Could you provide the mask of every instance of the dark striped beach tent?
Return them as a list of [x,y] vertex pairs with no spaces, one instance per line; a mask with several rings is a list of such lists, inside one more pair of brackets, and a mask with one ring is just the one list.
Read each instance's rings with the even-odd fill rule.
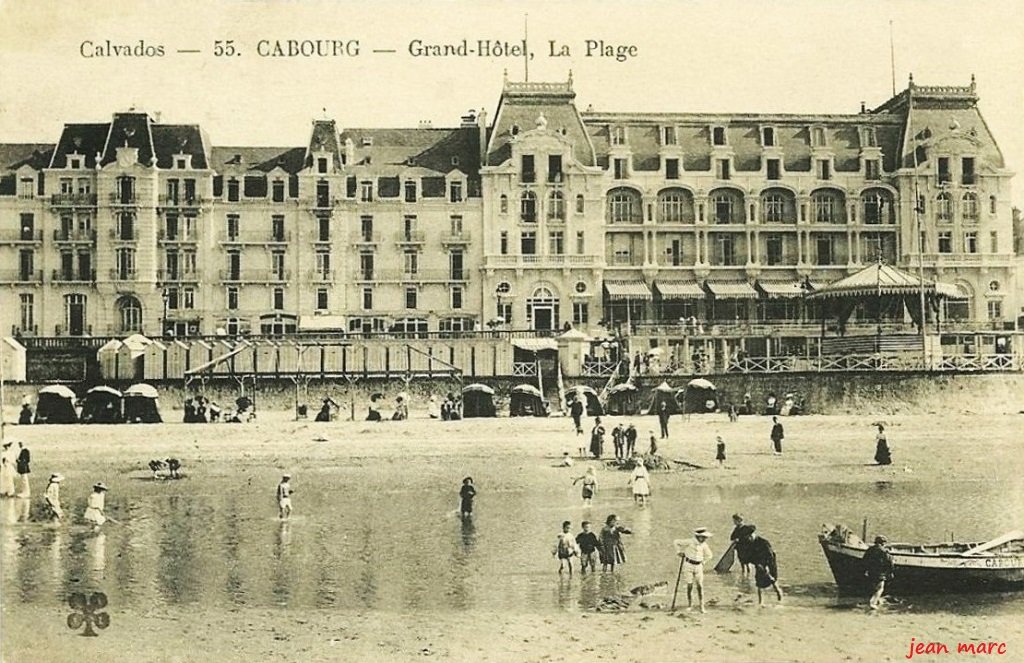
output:
[[97,386],[87,391],[83,402],[81,418],[81,423],[100,423],[104,424],[115,423],[123,423],[123,396],[121,392],[111,387],[105,386]]
[[69,388],[63,385],[49,385],[39,390],[37,396],[37,403],[34,424],[67,424],[78,423],[79,419],[75,409],[76,394]]
[[639,406],[638,389],[632,384],[628,382],[613,386],[610,390],[609,388],[606,409],[607,414],[612,415],[634,415],[639,413]]
[[516,386],[511,390],[510,397],[510,416],[533,416],[542,417],[548,415],[547,408],[544,403],[542,394],[538,388],[530,384],[521,384]]
[[682,406],[684,413],[705,413],[718,411],[720,404],[719,395],[714,384],[704,378],[698,378],[690,381],[685,388],[678,393],[677,398]]
[[462,393],[463,407],[462,417],[467,418],[496,417],[496,411],[494,400],[495,391],[490,387],[483,384],[472,384],[463,388]]
[[158,392],[153,386],[143,383],[131,385],[124,393],[124,420],[129,423],[162,423],[162,418],[159,411]]
[[676,399],[677,390],[664,381],[653,389],[650,394],[648,414],[657,415],[661,410],[661,404],[666,402],[668,413],[672,415],[677,414],[681,411],[679,404]]
[[600,416],[604,414],[604,409],[601,404],[597,392],[592,388],[585,385],[580,385],[566,390],[563,395],[567,405],[578,399],[584,399],[587,416]]

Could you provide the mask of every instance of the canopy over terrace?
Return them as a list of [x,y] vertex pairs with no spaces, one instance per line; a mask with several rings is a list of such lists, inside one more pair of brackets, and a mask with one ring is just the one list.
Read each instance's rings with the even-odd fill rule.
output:
[[650,288],[643,280],[624,280],[620,281],[605,281],[604,286],[606,298],[606,309],[609,320],[612,324],[623,322],[627,323],[644,318],[644,306],[653,299]]
[[937,313],[940,309],[937,303],[943,299],[964,299],[965,295],[958,286],[925,279],[883,263],[878,262],[840,280],[825,285],[806,296],[810,300],[819,300],[822,304],[822,319],[829,311],[838,318],[840,330],[844,329],[846,323],[858,305],[864,303],[873,311],[880,322],[884,313],[890,315],[908,312],[915,326],[921,328],[920,298],[923,292],[927,306]]

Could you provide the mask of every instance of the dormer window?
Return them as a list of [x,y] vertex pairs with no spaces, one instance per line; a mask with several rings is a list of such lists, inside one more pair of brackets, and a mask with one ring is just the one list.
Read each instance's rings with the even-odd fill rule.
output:
[[619,146],[626,144],[626,131],[624,126],[617,126],[611,128],[611,144]]
[[82,158],[75,158],[69,158],[69,169],[82,169]]
[[862,143],[862,147],[877,147],[877,139],[875,129],[874,127],[864,127],[861,133]]
[[451,159],[451,165],[454,166],[459,166],[460,162],[459,157],[457,156],[452,156]]
[[404,200],[408,203],[414,203],[417,199],[417,189],[416,182],[412,180],[407,180],[404,184]]
[[939,184],[945,184],[950,182],[951,178],[950,165],[950,161],[949,157],[939,157],[937,160],[938,180]]
[[369,136],[365,136],[361,139],[361,143],[363,147],[371,147],[373,144],[373,138]]
[[518,136],[519,132],[520,132],[520,128],[517,124],[513,124],[510,129],[510,134],[514,137]]
[[827,146],[825,127],[811,127],[811,139],[813,147],[823,147]]
[[816,174],[818,180],[826,181],[832,179],[831,159],[818,159],[816,162]]
[[724,146],[727,144],[726,139],[726,132],[724,126],[717,126],[712,128],[712,144],[715,146]]
[[187,160],[184,158],[175,158],[175,169],[183,170],[187,168]]
[[668,146],[672,146],[677,145],[677,139],[676,128],[673,126],[667,126],[662,128],[663,145]]
[[762,134],[762,147],[772,147],[776,146],[776,140],[775,129],[772,127],[763,127],[761,132]]
[[325,157],[317,157],[317,172],[321,174],[326,174],[328,171],[328,159]]
[[876,159],[866,159],[864,162],[864,168],[865,170],[864,175],[866,180],[879,180],[881,176],[880,160]]

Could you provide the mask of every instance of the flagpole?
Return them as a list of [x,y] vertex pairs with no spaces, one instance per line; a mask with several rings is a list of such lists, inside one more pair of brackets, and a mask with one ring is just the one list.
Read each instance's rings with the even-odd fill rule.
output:
[[930,368],[928,360],[928,354],[926,345],[925,320],[926,311],[925,296],[924,265],[924,243],[922,235],[922,215],[923,211],[920,202],[917,150],[917,138],[914,137],[912,147],[914,174],[914,194],[913,209],[915,214],[917,233],[918,255],[919,293],[920,316],[919,327],[922,343],[922,352],[926,370]]

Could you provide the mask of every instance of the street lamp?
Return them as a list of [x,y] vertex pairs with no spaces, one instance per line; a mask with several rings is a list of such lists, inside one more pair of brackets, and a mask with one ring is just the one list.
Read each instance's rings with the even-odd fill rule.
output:
[[161,294],[163,306],[163,313],[161,321],[161,337],[166,337],[166,331],[169,293],[165,287]]

